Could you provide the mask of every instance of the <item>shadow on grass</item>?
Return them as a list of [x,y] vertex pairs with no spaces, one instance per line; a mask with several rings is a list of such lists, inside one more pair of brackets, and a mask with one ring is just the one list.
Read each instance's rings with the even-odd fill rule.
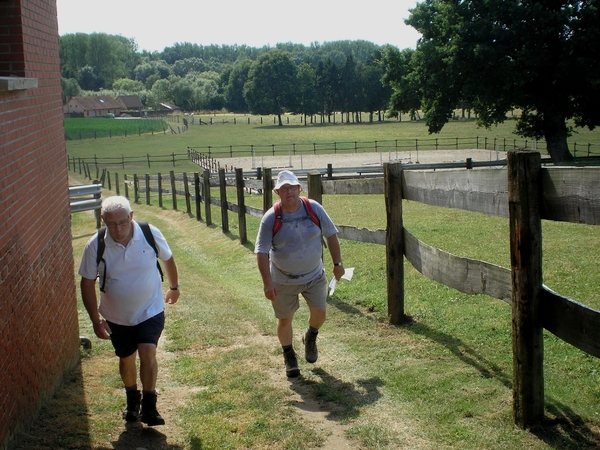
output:
[[304,402],[302,408],[311,412],[327,412],[328,420],[342,420],[358,416],[361,407],[377,402],[382,396],[378,388],[384,385],[383,381],[378,377],[356,381],[352,383],[344,382],[334,377],[321,368],[315,368],[310,371],[318,379],[314,380],[301,377],[292,381],[290,387],[301,396]]
[[580,416],[567,406],[551,400],[546,400],[546,413],[540,425],[530,428],[530,432],[550,446],[557,449],[596,449],[600,448],[600,433],[590,428]]
[[146,449],[177,450],[183,447],[176,445],[169,445],[167,442],[167,436],[157,429],[143,426],[140,422],[136,423],[127,423],[125,426],[126,429],[120,434],[118,440],[112,442],[112,446],[105,449],[124,450],[138,449],[142,448]]
[[62,383],[53,396],[43,406],[28,431],[21,434],[17,437],[15,446],[10,447],[15,450],[74,448],[92,448],[90,434],[89,413],[83,386],[83,375],[80,361],[75,368],[65,376]]
[[[591,429],[580,416],[568,407],[557,402],[546,396],[546,413],[540,424],[532,428],[530,432],[549,445],[558,449],[595,449],[600,447],[600,433]],[[446,347],[459,359],[477,369],[483,377],[497,379],[509,389],[513,387],[512,373],[507,373],[498,366],[455,337],[418,323],[414,323],[405,327],[407,331],[424,336]]]

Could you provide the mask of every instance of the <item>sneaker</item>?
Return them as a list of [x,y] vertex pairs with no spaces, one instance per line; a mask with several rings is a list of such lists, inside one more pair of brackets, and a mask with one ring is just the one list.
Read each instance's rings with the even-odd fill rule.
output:
[[165,420],[161,417],[156,408],[157,397],[155,392],[145,392],[142,400],[141,421],[149,426],[165,425]]
[[300,376],[300,371],[298,367],[297,358],[293,349],[291,351],[283,353],[285,364],[286,372],[286,376],[290,378],[294,378]]
[[305,346],[305,358],[308,363],[315,363],[318,358],[318,351],[316,343],[317,335],[312,333],[307,329],[302,338],[302,341]]
[[126,409],[123,411],[122,418],[128,422],[135,422],[139,419],[141,399],[141,394],[139,390],[126,391],[127,399],[127,404]]

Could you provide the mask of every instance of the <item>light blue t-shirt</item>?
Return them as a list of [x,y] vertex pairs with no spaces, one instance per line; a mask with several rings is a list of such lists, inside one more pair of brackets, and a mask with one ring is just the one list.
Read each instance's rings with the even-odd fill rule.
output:
[[254,252],[269,254],[271,275],[274,282],[280,284],[304,284],[310,282],[321,274],[323,270],[322,253],[322,236],[327,238],[339,232],[324,209],[319,203],[313,200],[309,200],[313,210],[320,220],[321,228],[314,224],[309,216],[303,203],[297,211],[290,213],[282,212],[282,226],[275,236],[273,236],[273,226],[275,222],[275,212],[272,206],[263,216],[259,229]]

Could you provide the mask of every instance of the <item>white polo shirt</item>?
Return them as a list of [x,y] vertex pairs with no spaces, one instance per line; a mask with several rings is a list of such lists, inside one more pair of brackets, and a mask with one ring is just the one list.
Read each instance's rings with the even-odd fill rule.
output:
[[[160,313],[165,309],[160,274],[157,268],[156,252],[146,240],[138,223],[133,220],[133,236],[126,247],[114,241],[107,230],[105,234],[105,247],[103,258],[106,263],[106,277],[104,291],[100,293],[100,301],[99,312],[107,321],[122,325],[131,326],[136,325]],[[104,263],[96,264],[97,246],[97,232],[86,244],[79,270],[79,275],[87,279],[96,279],[99,273],[101,278],[104,273]],[[163,261],[171,258],[172,252],[160,230],[150,224],[150,228],[155,239],[159,257]]]

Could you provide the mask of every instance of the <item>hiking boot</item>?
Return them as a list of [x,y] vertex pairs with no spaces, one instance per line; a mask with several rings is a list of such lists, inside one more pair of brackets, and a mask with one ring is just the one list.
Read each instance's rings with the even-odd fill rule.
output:
[[285,364],[286,372],[286,376],[290,378],[294,378],[300,376],[300,371],[298,367],[297,358],[294,350],[292,350],[283,353]]
[[310,330],[306,330],[302,338],[302,341],[305,346],[305,358],[308,363],[315,363],[318,358],[318,351],[316,343],[317,335],[310,332]]
[[139,390],[132,390],[126,392],[127,398],[127,404],[126,409],[123,411],[122,418],[128,422],[134,422],[138,421],[140,412],[141,394]]
[[142,400],[141,421],[149,426],[165,425],[165,420],[161,417],[156,408],[157,396],[155,392],[149,392],[145,391]]

